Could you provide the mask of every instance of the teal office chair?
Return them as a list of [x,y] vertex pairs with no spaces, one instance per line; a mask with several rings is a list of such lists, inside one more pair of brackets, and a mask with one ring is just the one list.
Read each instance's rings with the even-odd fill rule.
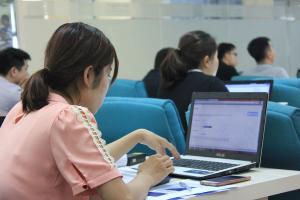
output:
[[124,97],[147,97],[147,94],[144,83],[143,81],[131,80],[121,79],[117,79],[111,86],[108,91],[107,96]]
[[300,89],[300,79],[296,78],[283,78],[281,79],[277,78],[279,79],[274,79],[274,83],[276,84],[280,84],[290,86],[295,87],[299,89]]
[[271,101],[278,102],[287,102],[288,104],[288,105],[300,108],[300,89],[299,89],[295,87],[286,85],[278,84],[275,83],[273,86]]
[[273,80],[273,77],[269,76],[247,76],[240,75],[238,76],[234,76],[230,79],[233,80],[237,81],[248,80]]
[[185,113],[186,120],[188,127],[189,125],[190,115],[191,103],[188,107],[188,109]]
[[[185,145],[184,132],[176,106],[171,100],[162,99],[140,98],[110,97],[106,97],[104,103],[100,109],[95,115],[99,128],[103,134],[103,138],[109,143],[118,139],[130,132],[142,128],[147,129],[165,138],[174,145],[181,154],[185,152]],[[130,152],[143,152],[149,155],[154,154],[154,151],[143,145],[139,145]]]
[[276,78],[265,76],[235,76],[230,80],[274,80],[275,85],[276,84],[280,84],[295,87],[299,89],[300,89],[300,79],[298,78]]
[[[262,161],[261,166],[263,167],[283,169],[294,170],[300,170],[300,109],[293,107],[289,106],[285,106],[274,102],[269,102],[268,104],[266,125],[265,130],[264,141],[262,155]],[[300,197],[300,189],[295,191],[281,194],[270,197],[268,199],[275,200],[298,200]]]

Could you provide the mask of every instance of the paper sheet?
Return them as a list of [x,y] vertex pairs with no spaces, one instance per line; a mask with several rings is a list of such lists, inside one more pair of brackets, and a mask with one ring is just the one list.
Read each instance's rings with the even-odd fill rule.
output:
[[[171,182],[151,189],[149,193],[148,194],[147,200],[157,199],[164,200],[178,200],[185,199],[193,197],[210,193],[213,193],[226,191],[234,187],[233,186],[215,187],[213,187],[200,185],[199,181],[198,181],[186,179],[184,180],[176,180]],[[183,184],[188,186],[188,188],[182,185],[182,182]]]
[[116,161],[117,168],[118,167],[123,167],[127,165],[127,154],[124,154],[120,159]]
[[[154,187],[149,191],[148,195],[147,200],[159,199],[160,200],[180,200],[189,198],[210,193],[214,193],[226,191],[236,187],[237,186],[231,185],[221,187],[217,187],[205,186],[201,185],[199,181],[187,179],[175,179],[170,182],[156,187]],[[135,177],[137,170],[130,167],[123,167],[118,169],[123,173],[123,179],[125,183],[129,182]]]

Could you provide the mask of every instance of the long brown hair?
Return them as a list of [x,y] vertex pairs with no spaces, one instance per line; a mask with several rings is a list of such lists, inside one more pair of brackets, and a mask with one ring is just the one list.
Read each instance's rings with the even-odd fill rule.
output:
[[77,23],[66,23],[59,27],[54,33],[49,41],[45,52],[44,69],[40,70],[31,76],[26,84],[21,99],[22,97],[23,110],[28,113],[39,109],[48,104],[49,89],[56,91],[69,97],[73,96],[69,92],[71,87],[73,91],[78,91],[77,83],[81,78],[86,67],[93,66],[93,68],[96,78],[94,85],[98,84],[100,80],[100,75],[105,67],[115,62],[114,72],[112,80],[116,79],[118,71],[118,59],[114,47],[106,36],[98,29],[89,25],[79,22]]

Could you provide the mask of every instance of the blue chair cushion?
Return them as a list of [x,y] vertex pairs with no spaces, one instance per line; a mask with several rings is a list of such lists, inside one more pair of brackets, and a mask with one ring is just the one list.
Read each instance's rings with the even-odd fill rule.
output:
[[127,97],[147,97],[147,94],[145,86],[143,81],[130,80],[122,79],[117,79],[111,86],[108,91],[107,96]]
[[274,79],[274,81],[276,84],[280,84],[290,86],[295,87],[299,89],[300,89],[300,79],[296,78],[283,78],[281,79]]
[[274,84],[273,87],[271,99],[271,101],[278,102],[288,102],[288,105],[296,107],[300,107],[300,89],[291,86],[279,84]]
[[230,79],[233,80],[237,80],[235,81],[242,80],[273,80],[273,77],[269,76],[245,76],[241,75],[239,76],[234,76]]
[[297,134],[298,140],[300,137],[300,109],[299,109],[295,107],[282,105],[274,102],[269,102],[268,105],[268,111],[273,112],[274,112],[287,116],[291,119],[292,126],[294,127],[295,131],[294,133]]
[[[114,97],[106,97],[104,103],[99,111],[95,115],[99,128],[103,134],[103,138],[109,143],[118,139],[130,132],[142,128],[147,129],[165,138],[175,146],[181,154],[185,152],[185,142],[182,125],[181,124],[179,115],[175,105],[171,100],[167,100],[146,98],[136,98]],[[131,151],[134,152],[144,152],[149,155],[155,153],[143,145],[139,145]]]
[[[284,169],[293,170],[300,170],[300,143],[299,139],[300,123],[300,110],[294,107],[289,106],[285,106],[274,102],[269,102],[268,105],[266,125],[264,137],[264,141],[262,155],[262,161],[261,165],[264,167]],[[270,200],[286,200],[299,199],[300,193],[300,189],[295,191],[281,194],[269,197]]]
[[300,127],[300,110],[293,107],[287,106],[272,102],[269,102],[268,105],[266,125],[264,138],[263,153],[262,165],[266,167],[278,168],[283,169],[300,170],[300,143],[299,139]]

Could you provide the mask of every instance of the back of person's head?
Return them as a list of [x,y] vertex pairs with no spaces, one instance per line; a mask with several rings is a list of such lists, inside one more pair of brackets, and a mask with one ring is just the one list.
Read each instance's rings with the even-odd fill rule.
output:
[[0,74],[4,76],[6,76],[10,69],[14,67],[18,69],[19,70],[21,70],[22,66],[24,66],[26,60],[30,60],[31,58],[29,54],[24,51],[23,50],[10,47],[0,51]]
[[47,105],[48,103],[49,90],[59,93],[74,101],[74,97],[80,98],[79,84],[81,83],[84,71],[87,67],[92,66],[93,72],[95,76],[93,87],[97,87],[101,80],[101,75],[106,67],[114,63],[115,63],[114,73],[112,79],[113,82],[116,78],[118,70],[118,59],[114,47],[109,40],[99,29],[83,23],[77,22],[79,23],[67,23],[59,27],[53,34],[48,43],[45,54],[44,68],[35,73],[26,84],[22,96],[23,112],[29,112],[37,110]]
[[9,25],[10,19],[8,15],[4,14],[1,16],[1,23],[4,25]]
[[216,54],[217,46],[215,39],[207,33],[202,31],[193,31],[185,34],[181,37],[179,42],[178,49],[173,48],[169,51],[167,56],[163,62],[161,66],[162,86],[165,87],[170,87],[175,84],[175,82],[184,78],[190,69],[194,69],[201,68],[201,64],[206,56],[212,60],[215,54]]
[[218,59],[221,61],[224,57],[226,53],[230,52],[236,48],[235,45],[234,45],[231,43],[220,43],[218,46]]
[[235,67],[236,66],[238,62],[237,58],[237,54],[235,50],[236,49],[235,45],[234,45],[230,43],[220,43],[218,47],[218,59],[221,63],[225,63],[227,65]]
[[156,54],[154,66],[154,69],[159,70],[161,66],[161,64],[166,57],[169,51],[170,50],[173,48],[163,48],[159,50]]
[[266,37],[258,37],[254,39],[248,44],[248,45],[247,49],[249,53],[255,60],[258,63],[262,61],[266,58],[267,51],[270,50],[270,39]]

